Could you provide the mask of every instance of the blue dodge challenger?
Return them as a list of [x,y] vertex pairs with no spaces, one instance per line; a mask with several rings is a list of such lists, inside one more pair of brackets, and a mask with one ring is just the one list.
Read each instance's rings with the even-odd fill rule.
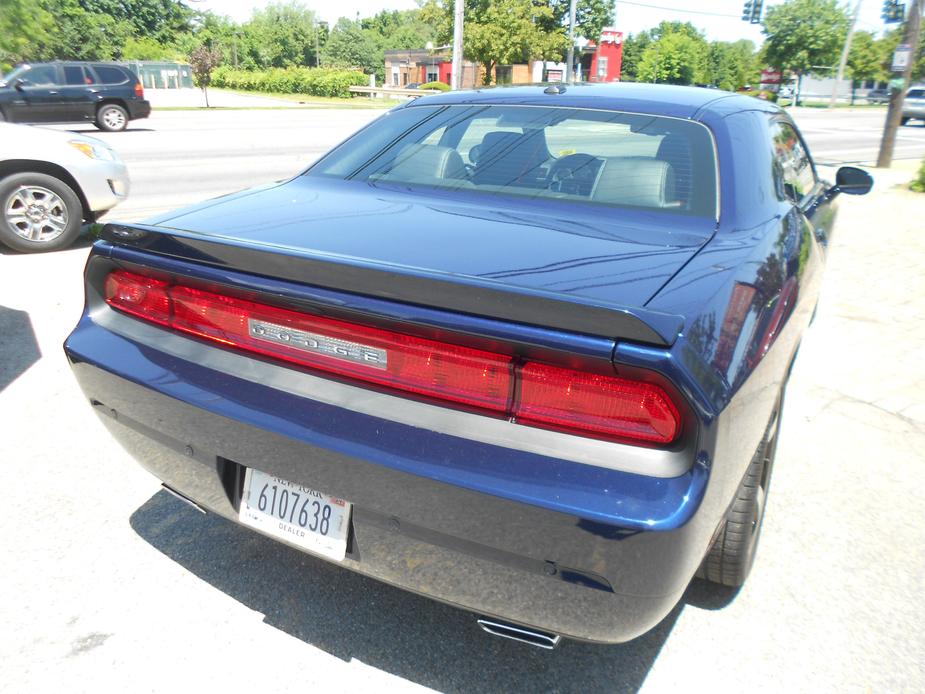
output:
[[784,388],[801,340],[815,309],[838,193],[865,194],[873,183],[864,171],[844,166],[833,185],[820,180],[800,134],[787,114],[768,102],[707,89],[626,84],[510,88],[434,95],[394,108],[292,179],[220,198],[140,224],[108,224],[86,265],[86,308],[64,348],[87,399],[114,436],[172,492],[194,505],[357,572],[474,612],[485,631],[549,648],[565,638],[620,643],[645,633],[668,614],[694,576],[726,586],[742,585],[753,562],[768,494]]

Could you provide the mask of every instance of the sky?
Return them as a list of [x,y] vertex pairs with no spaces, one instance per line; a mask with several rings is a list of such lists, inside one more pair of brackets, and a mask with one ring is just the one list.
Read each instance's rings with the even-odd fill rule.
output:
[[[749,24],[741,20],[743,0],[616,0],[616,28],[625,33],[635,33],[655,26],[662,20],[689,21],[704,31],[710,40],[734,41],[743,38],[750,39],[758,45],[763,39],[760,26]],[[418,6],[414,0],[339,0],[335,2],[315,0],[302,0],[304,5],[316,11],[320,18],[332,24],[342,15],[354,20],[359,12],[360,18],[371,16],[384,9],[392,10],[412,9]],[[268,5],[274,0],[184,0],[188,5],[227,15],[238,22],[248,19],[253,9]],[[879,33],[885,28],[879,16],[882,8],[882,0],[862,0],[857,29]],[[767,0],[765,7],[777,4],[781,0]],[[852,8],[858,0],[851,0]]]

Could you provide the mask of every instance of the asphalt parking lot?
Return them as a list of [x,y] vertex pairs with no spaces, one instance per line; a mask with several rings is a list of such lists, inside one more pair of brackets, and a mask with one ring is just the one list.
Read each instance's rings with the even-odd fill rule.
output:
[[[925,691],[925,603],[920,596],[925,582],[925,402],[921,350],[925,344],[924,197],[897,187],[909,165],[897,172],[878,174],[879,187],[867,198],[844,198],[816,323],[805,337],[787,395],[776,471],[755,571],[743,591],[730,595],[694,582],[680,605],[654,631],[626,645],[604,646],[567,642],[551,653],[488,637],[477,629],[473,615],[361,578],[216,518],[199,514],[167,494],[110,439],[82,398],[60,346],[81,311],[81,275],[88,244],[50,255],[26,256],[0,251],[0,468],[4,502],[0,525],[0,625],[0,692],[221,690],[469,691],[671,691],[868,692]],[[370,111],[278,111],[164,112],[126,133],[106,135],[131,166],[134,195],[112,218],[135,219],[215,194],[292,174],[373,116]],[[861,161],[876,139],[859,118],[811,113],[799,120],[820,160]],[[925,127],[904,129],[902,156],[925,155]]]

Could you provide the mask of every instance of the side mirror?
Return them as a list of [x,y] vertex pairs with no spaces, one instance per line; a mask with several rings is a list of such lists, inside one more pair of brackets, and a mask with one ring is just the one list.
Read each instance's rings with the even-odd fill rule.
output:
[[22,78],[18,78],[13,82],[13,86],[16,90],[21,91],[23,90],[24,86],[28,84],[28,82]]
[[830,194],[844,193],[854,195],[863,195],[868,193],[872,189],[874,181],[871,175],[867,172],[859,168],[848,166],[844,166],[839,168],[836,174],[836,185],[830,190]]

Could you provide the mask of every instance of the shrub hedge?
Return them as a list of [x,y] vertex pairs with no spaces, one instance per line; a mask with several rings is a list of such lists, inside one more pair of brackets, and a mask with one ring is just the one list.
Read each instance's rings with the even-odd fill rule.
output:
[[451,87],[443,82],[437,81],[433,81],[435,82],[430,82],[419,85],[418,89],[435,89],[441,91],[450,91]]
[[328,97],[350,97],[349,86],[363,86],[369,84],[369,77],[356,71],[321,68],[276,68],[262,71],[238,70],[225,66],[220,66],[213,71],[211,86],[247,91],[270,92],[289,94],[303,94]]
[[745,90],[738,93],[773,102],[777,102],[778,96],[775,92],[767,90]]
[[925,160],[923,160],[917,175],[916,179],[914,179],[910,186],[913,191],[925,193]]

